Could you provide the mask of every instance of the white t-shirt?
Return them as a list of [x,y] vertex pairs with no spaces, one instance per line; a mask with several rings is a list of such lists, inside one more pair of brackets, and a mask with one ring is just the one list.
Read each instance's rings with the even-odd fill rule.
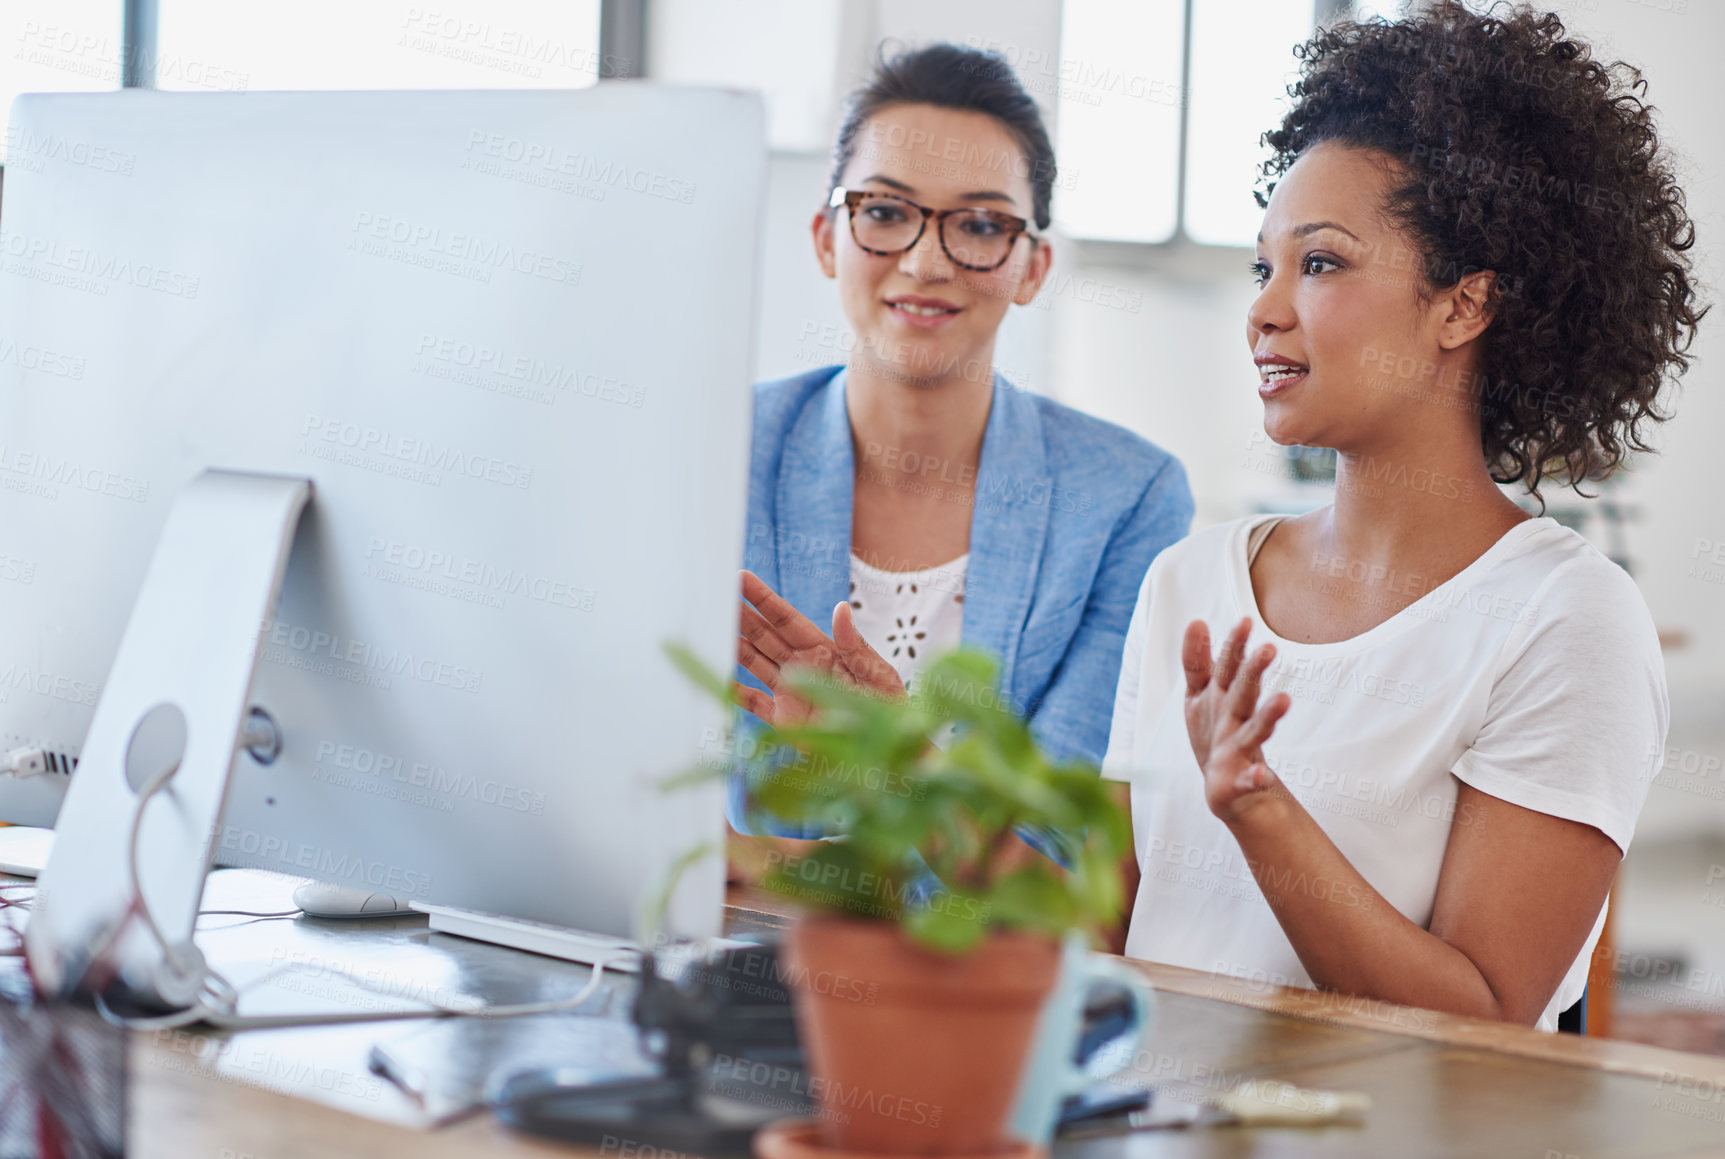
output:
[[850,563],[850,600],[855,626],[868,644],[891,663],[908,689],[934,656],[958,648],[962,634],[964,585],[969,553],[947,563],[914,572],[887,572],[869,565],[853,554]]
[[[1145,579],[1127,637],[1104,776],[1130,782],[1135,842],[1142,873],[1125,951],[1131,956],[1285,985],[1312,985],[1229,830],[1209,812],[1184,723],[1181,642],[1189,621],[1206,620],[1216,645],[1243,616],[1252,619],[1251,647],[1271,641],[1279,649],[1264,686],[1291,695],[1293,704],[1264,748],[1267,762],[1363,877],[1405,917],[1428,928],[1440,869],[1452,825],[1470,822],[1457,812],[1458,781],[1516,805],[1595,826],[1626,851],[1663,748],[1668,716],[1663,664],[1652,620],[1634,581],[1575,533],[1546,517],[1515,526],[1465,570],[1379,625],[1346,641],[1310,645],[1280,639],[1264,625],[1251,587],[1247,552],[1251,532],[1272,517],[1254,517],[1205,529],[1159,554]],[[1537,1025],[1554,1031],[1557,1014],[1580,999],[1604,911]]]

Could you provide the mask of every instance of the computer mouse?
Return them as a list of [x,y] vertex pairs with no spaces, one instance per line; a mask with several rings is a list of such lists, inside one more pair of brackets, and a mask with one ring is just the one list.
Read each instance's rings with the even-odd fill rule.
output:
[[386,893],[365,888],[318,882],[308,882],[295,889],[292,901],[309,916],[327,918],[379,917],[414,914],[407,901]]

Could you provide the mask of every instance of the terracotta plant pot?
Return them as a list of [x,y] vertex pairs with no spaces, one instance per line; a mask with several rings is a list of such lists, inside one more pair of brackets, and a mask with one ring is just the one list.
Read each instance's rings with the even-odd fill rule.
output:
[[985,1154],[1008,1149],[1007,1123],[1041,1006],[1056,978],[1060,948],[1053,939],[1018,933],[993,933],[978,951],[961,955],[940,954],[915,944],[893,923],[821,916],[800,921],[787,938],[785,972],[791,985],[811,1074],[810,1091],[820,1105],[821,1142],[830,1149],[878,1154]]

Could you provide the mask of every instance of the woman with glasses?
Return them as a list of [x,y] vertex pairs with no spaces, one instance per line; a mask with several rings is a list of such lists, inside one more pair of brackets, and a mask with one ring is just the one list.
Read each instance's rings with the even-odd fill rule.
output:
[[[1043,286],[1053,254],[1045,236],[1056,165],[1036,106],[1000,57],[942,43],[887,59],[849,100],[835,146],[830,196],[811,221],[815,258],[837,288],[854,340],[847,363],[757,387],[739,650],[744,705],[765,720],[782,722],[800,709],[780,684],[783,670],[799,665],[838,670],[863,683],[895,693],[914,685],[928,658],[963,643],[986,650],[999,660],[1005,690],[1053,753],[1099,760],[1108,740],[1110,701],[1135,592],[1153,557],[1187,532],[1193,509],[1184,471],[1174,458],[1133,434],[1025,391],[994,369],[996,334],[1010,306],[1029,304]],[[731,823],[748,832],[745,787],[733,785]]]

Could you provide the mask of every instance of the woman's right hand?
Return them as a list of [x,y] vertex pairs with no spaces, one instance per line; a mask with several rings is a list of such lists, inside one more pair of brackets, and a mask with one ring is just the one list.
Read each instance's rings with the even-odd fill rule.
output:
[[1275,656],[1275,648],[1267,643],[1242,662],[1251,622],[1244,619],[1230,634],[1213,672],[1207,626],[1199,620],[1189,624],[1182,648],[1187,681],[1185,711],[1188,734],[1205,782],[1206,800],[1213,814],[1228,824],[1240,818],[1257,803],[1270,798],[1277,782],[1261,750],[1291,702],[1286,692],[1278,692],[1261,701],[1262,677]]
[[739,627],[738,662],[765,686],[766,691],[736,682],[734,686],[742,706],[771,726],[795,725],[809,717],[810,705],[792,692],[783,679],[787,671],[806,670],[832,674],[866,690],[888,697],[902,697],[905,689],[893,666],[870,647],[853,624],[849,603],[838,604],[833,614],[833,634],[829,637],[754,574],[745,570],[741,575],[743,600]]
[[1199,769],[1205,768],[1209,759],[1211,742],[1219,714],[1226,711],[1224,696],[1233,683],[1243,661],[1251,626],[1250,618],[1243,618],[1229,633],[1220,656],[1212,660],[1212,642],[1208,626],[1203,620],[1189,623],[1183,642],[1182,662],[1186,678],[1184,713],[1188,735]]

